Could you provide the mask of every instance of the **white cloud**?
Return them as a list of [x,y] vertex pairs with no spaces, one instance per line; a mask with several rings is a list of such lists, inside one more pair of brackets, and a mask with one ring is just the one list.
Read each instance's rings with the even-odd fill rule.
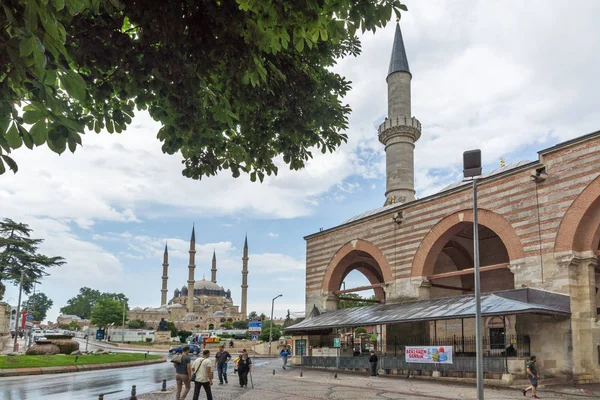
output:
[[277,233],[270,232],[266,235],[270,238],[275,239],[273,238],[278,238],[279,236],[279,234]]

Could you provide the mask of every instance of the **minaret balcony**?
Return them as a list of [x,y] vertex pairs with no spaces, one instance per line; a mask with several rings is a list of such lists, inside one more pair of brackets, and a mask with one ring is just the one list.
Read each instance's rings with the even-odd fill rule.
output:
[[396,136],[407,136],[411,138],[414,143],[421,137],[421,123],[414,117],[410,118],[404,117],[397,117],[395,118],[387,119],[378,127],[378,137],[380,142],[385,145],[390,138]]

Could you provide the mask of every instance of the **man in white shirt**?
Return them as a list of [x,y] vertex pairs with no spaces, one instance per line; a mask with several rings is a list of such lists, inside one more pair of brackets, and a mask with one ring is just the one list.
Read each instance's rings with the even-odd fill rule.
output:
[[199,398],[201,388],[204,387],[207,396],[207,400],[213,400],[212,396],[211,387],[213,382],[212,379],[212,362],[209,358],[210,354],[210,350],[203,350],[203,357],[195,360],[192,366],[192,370],[195,375],[195,384],[194,391],[193,400],[198,400]]

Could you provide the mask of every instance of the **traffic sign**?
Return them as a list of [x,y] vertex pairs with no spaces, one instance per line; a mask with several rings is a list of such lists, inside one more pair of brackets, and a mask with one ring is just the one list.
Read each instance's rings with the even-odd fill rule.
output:
[[262,322],[260,321],[250,321],[248,331],[252,333],[254,332],[258,332],[260,335],[260,333],[262,330]]
[[334,338],[334,347],[336,348],[340,348],[341,346],[341,339],[339,338]]
[[253,334],[252,339],[252,341],[257,341],[258,340],[258,336],[254,336]]

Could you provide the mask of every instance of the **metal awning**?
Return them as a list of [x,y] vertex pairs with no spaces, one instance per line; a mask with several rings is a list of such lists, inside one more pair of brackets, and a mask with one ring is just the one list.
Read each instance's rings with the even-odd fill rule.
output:
[[[398,303],[384,304],[336,310],[312,316],[299,323],[286,328],[285,333],[293,334],[334,328],[366,326],[427,321],[443,320],[475,317],[475,300],[474,295],[464,295],[462,296],[449,297]],[[504,291],[485,293],[481,295],[481,310],[483,316],[500,316],[520,314],[533,314],[570,316],[570,298],[566,295],[530,288],[525,288]]]

